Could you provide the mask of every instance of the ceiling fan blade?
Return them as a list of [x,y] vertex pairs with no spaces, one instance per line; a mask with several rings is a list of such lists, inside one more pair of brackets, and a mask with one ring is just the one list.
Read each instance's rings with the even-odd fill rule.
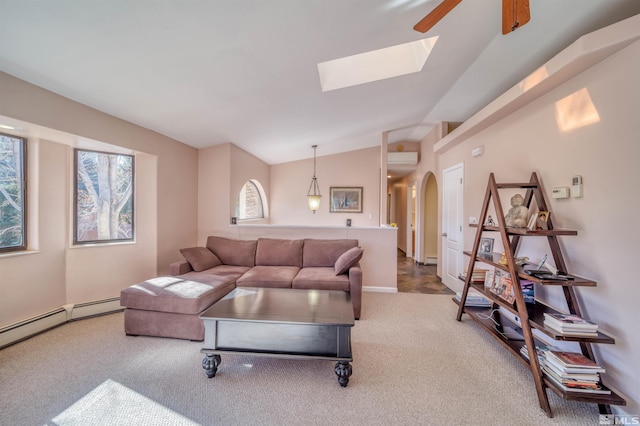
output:
[[503,0],[502,15],[502,34],[507,34],[525,25],[530,19],[530,15],[529,0]]
[[413,27],[416,31],[424,33],[430,29],[437,23],[459,3],[463,0],[444,0],[420,21]]

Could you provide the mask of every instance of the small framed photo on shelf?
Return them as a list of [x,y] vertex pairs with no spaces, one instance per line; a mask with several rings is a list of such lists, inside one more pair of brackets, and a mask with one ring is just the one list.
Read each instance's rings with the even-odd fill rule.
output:
[[479,250],[480,255],[481,254],[489,254],[493,253],[494,238],[481,238]]
[[549,215],[550,217],[550,212],[546,211],[539,211],[535,216],[535,221],[533,221],[532,228],[529,229],[536,231],[539,230],[547,230],[549,229],[548,225]]
[[490,289],[492,286],[495,271],[494,270],[490,270],[486,273],[485,278],[484,287],[488,289]]

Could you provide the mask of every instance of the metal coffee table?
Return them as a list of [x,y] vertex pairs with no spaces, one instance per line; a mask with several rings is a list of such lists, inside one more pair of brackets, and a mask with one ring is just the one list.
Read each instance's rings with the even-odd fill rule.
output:
[[270,288],[247,288],[235,289],[204,312],[200,317],[203,321],[205,329],[204,345],[201,352],[205,354],[202,364],[209,378],[214,377],[221,362],[221,354],[228,354],[330,360],[337,360],[334,370],[341,386],[346,387],[352,372],[352,357],[350,333],[354,323],[353,309],[349,293],[338,291]]

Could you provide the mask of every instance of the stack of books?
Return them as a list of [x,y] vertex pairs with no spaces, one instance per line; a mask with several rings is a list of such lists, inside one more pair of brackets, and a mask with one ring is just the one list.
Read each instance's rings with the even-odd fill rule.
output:
[[549,328],[563,335],[569,336],[588,337],[597,337],[598,333],[598,325],[590,321],[575,315],[555,313],[544,313],[544,325]]
[[[540,366],[542,367],[545,365],[546,355],[545,357],[546,352],[554,350],[559,352],[561,349],[557,347],[553,346],[540,344],[535,346],[537,355]],[[523,345],[520,350],[520,354],[521,353],[525,359],[529,360],[529,355],[527,346]]]
[[600,373],[604,373],[605,369],[580,353],[552,350],[544,352],[544,363],[542,367],[543,373],[547,375],[555,384],[565,391],[598,394],[610,394],[611,391],[601,386]]
[[[470,288],[467,294],[467,297],[465,302],[465,306],[486,307],[491,306],[491,302],[474,289]],[[461,292],[457,292],[455,298],[457,302],[460,302],[462,294]]]
[[[471,278],[471,282],[474,283],[484,283],[485,281],[486,275],[489,270],[487,269],[474,268]],[[467,271],[466,271],[460,275],[460,279],[465,280],[466,279]]]

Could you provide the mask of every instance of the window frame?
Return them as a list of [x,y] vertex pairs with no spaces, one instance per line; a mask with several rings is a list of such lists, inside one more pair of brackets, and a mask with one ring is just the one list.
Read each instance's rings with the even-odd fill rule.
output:
[[[74,175],[73,202],[73,245],[77,246],[120,243],[129,243],[135,241],[135,223],[136,219],[135,212],[135,155],[104,151],[79,148],[74,148],[73,159],[74,168],[73,171]],[[79,180],[78,165],[79,157],[81,152],[95,153],[97,154],[121,156],[131,158],[131,219],[131,237],[125,238],[95,239],[78,241],[78,178]]]
[[4,133],[0,133],[1,136],[19,141],[21,146],[21,157],[22,168],[21,166],[22,175],[19,180],[21,184],[20,192],[22,193],[22,201],[21,205],[22,211],[22,222],[21,226],[22,240],[22,244],[18,246],[0,246],[0,254],[5,253],[24,251],[28,250],[28,139],[23,137],[13,135]]
[[[248,179],[242,186],[236,200],[236,209],[235,211],[238,222],[243,221],[262,220],[267,217],[266,210],[266,202],[264,190],[260,182],[255,179]],[[254,217],[240,217],[240,195],[248,184],[252,184],[255,189],[255,193],[257,193],[257,196],[260,201],[260,208],[262,215]]]

